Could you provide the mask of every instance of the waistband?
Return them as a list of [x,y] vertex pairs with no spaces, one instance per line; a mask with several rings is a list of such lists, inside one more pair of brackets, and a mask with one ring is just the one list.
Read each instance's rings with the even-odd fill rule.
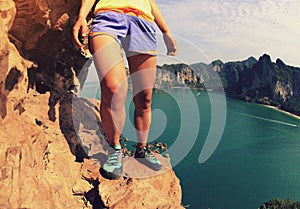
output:
[[95,9],[94,15],[97,15],[98,13],[105,12],[110,12],[108,11],[116,12],[132,16],[135,16],[147,21],[152,22],[154,21],[154,17],[152,16],[150,16],[137,9],[133,8],[101,8],[96,10]]

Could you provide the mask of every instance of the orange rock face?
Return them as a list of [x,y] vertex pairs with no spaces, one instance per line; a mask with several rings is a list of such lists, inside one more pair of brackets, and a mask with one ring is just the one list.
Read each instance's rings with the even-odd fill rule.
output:
[[79,73],[87,69],[82,67],[87,62],[73,44],[71,32],[81,1],[35,0],[0,0],[0,136],[0,208],[42,208],[46,209],[85,208],[181,208],[181,190],[179,181],[172,170],[167,170],[157,175],[141,179],[129,177],[123,178],[117,181],[109,181],[100,176],[99,171],[100,162],[94,159],[90,152],[93,146],[102,147],[105,140],[98,110],[99,102],[75,97],[73,88],[77,86],[76,79]]
[[29,95],[23,100],[22,107],[25,111],[20,115],[18,110],[9,113],[2,122],[0,128],[0,190],[6,192],[1,192],[0,199],[0,203],[8,208],[40,208],[41,205],[44,208],[83,208],[84,204],[79,197],[72,196],[72,188],[76,182],[81,180],[80,168],[80,164],[74,162],[74,157],[69,151],[67,142],[60,131],[58,123],[54,123],[46,119],[47,113],[47,98],[50,94],[34,96]]
[[[96,134],[98,123],[86,123],[88,117],[96,116],[99,120],[98,110],[94,108],[100,104],[96,101],[92,102],[85,99],[76,99],[77,106],[81,104],[81,108],[73,107],[73,115],[81,115],[85,118],[77,118],[81,123],[85,121],[84,126],[77,134],[84,138],[84,142],[74,135],[74,130],[64,127],[63,131],[59,122],[49,121],[47,113],[49,109],[47,102],[50,93],[34,95],[29,93],[20,106],[25,110],[20,115],[19,110],[12,111],[2,122],[0,128],[0,189],[5,192],[0,194],[0,206],[4,205],[9,208],[37,208],[41,205],[45,208],[143,208],[181,208],[181,189],[179,181],[172,169],[168,165],[159,173],[146,176],[140,171],[147,169],[130,157],[124,159],[125,171],[133,173],[135,168],[143,178],[134,178],[128,176],[115,181],[108,180],[102,177],[99,172],[101,158],[97,157],[105,154],[103,142],[105,139],[101,130]],[[91,149],[85,152],[92,159],[85,159],[81,162],[75,162],[75,156],[71,154],[75,139],[79,145],[91,144]],[[58,110],[62,107],[55,107],[55,113],[63,124],[71,123],[65,120],[69,117],[58,116],[62,114],[70,114],[67,112],[63,113]],[[93,147],[97,147],[94,155],[89,152]],[[162,160],[164,164],[168,164],[168,159]]]

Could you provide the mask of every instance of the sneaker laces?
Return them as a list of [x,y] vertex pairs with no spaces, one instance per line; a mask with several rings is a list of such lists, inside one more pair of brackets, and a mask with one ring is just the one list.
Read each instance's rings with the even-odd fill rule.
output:
[[158,160],[152,153],[148,148],[144,147],[143,149],[142,147],[143,152],[145,152],[145,156],[151,160],[152,161],[156,161],[157,163]]
[[112,149],[114,150],[109,150],[108,154],[108,158],[107,163],[110,165],[116,165],[118,162],[120,157],[121,151],[122,150],[116,150]]

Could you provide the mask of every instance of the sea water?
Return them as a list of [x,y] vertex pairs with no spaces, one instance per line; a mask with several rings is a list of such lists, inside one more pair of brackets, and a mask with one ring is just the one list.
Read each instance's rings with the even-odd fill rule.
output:
[[[252,209],[257,208],[263,203],[273,198],[291,199],[300,201],[300,120],[276,110],[256,104],[226,98],[226,108],[221,111],[226,111],[226,121],[221,140],[216,149],[206,162],[199,164],[199,156],[212,125],[211,102],[207,92],[187,89],[171,89],[154,91],[152,104],[153,114],[151,129],[149,136],[150,144],[155,141],[166,142],[171,148],[178,139],[183,146],[193,140],[193,145],[190,149],[174,167],[176,174],[180,179],[183,193],[183,205],[188,206],[192,209]],[[124,135],[130,139],[134,139],[133,118],[133,106],[131,98],[131,92],[129,91],[126,103],[128,117],[124,129]],[[92,96],[89,92],[87,87],[82,95]],[[183,128],[190,130],[185,130],[183,135],[179,133]],[[218,95],[219,93],[210,92],[210,95]],[[98,91],[95,97],[101,96]],[[181,113],[188,114],[187,118]],[[191,139],[196,135],[196,139]]]

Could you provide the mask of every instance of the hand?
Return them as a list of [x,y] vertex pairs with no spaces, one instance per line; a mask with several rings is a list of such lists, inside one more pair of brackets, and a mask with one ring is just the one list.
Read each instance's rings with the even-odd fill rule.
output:
[[[88,33],[87,22],[85,18],[79,17],[73,28],[73,37],[74,41],[79,48],[83,47],[83,45],[79,39],[79,35],[83,36],[82,37],[82,38],[86,38],[88,35]],[[80,33],[81,31],[81,35]]]
[[174,56],[176,55],[178,51],[178,47],[176,41],[173,36],[169,33],[163,33],[163,39],[167,49],[167,55]]

